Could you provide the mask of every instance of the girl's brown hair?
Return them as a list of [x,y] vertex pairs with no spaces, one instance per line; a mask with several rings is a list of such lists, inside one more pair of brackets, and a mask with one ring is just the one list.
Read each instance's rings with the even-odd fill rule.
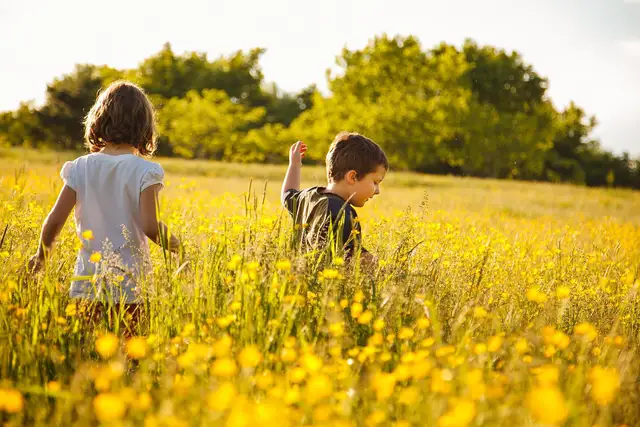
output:
[[113,83],[100,93],[95,103],[87,115],[84,122],[85,128],[85,145],[92,152],[97,152],[106,146],[107,142],[118,144],[128,144],[136,148],[141,156],[151,156],[157,148],[156,141],[156,135],[155,116],[153,106],[143,90],[135,84],[125,81],[118,81]]

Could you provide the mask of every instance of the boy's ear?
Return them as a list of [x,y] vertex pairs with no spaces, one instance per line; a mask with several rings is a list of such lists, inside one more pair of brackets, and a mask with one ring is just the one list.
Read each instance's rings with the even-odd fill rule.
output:
[[356,171],[354,170],[350,170],[345,174],[345,178],[349,184],[354,184],[356,183],[358,179],[358,175]]

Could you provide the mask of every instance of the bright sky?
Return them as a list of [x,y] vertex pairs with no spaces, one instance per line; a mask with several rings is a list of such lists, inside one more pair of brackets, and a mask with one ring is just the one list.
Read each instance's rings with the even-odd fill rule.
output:
[[469,37],[481,43],[519,51],[537,72],[550,79],[550,94],[557,107],[564,107],[572,99],[600,121],[596,133],[605,147],[619,153],[625,150],[640,156],[640,0],[268,0],[155,0],[114,0],[97,2],[93,0],[3,0],[0,5],[0,111],[15,109],[20,101],[35,99],[37,103],[43,103],[46,84],[55,77],[71,71],[76,63],[106,64],[118,68],[130,68],[157,51],[169,40],[177,53],[194,50],[208,53],[211,58],[237,50],[258,47],[268,48],[262,62],[265,78],[292,92],[314,82],[326,90],[325,70],[333,65],[336,56],[344,46],[354,49],[363,47],[372,36],[383,33],[418,36],[426,49],[442,41],[459,45]]

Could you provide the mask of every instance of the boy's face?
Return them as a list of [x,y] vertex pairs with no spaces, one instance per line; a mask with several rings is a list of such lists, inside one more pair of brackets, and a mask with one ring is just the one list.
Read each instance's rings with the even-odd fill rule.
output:
[[359,179],[355,178],[355,171],[351,171],[348,173],[346,178],[350,185],[353,195],[350,200],[351,204],[357,207],[362,207],[371,198],[380,193],[379,185],[383,180],[387,171],[384,166],[379,165],[376,170]]

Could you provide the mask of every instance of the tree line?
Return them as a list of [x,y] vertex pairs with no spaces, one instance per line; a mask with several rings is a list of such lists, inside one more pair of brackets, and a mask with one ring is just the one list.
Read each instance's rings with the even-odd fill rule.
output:
[[344,129],[361,132],[379,143],[387,153],[393,168],[429,173],[564,182],[589,185],[640,188],[640,159],[632,159],[628,153],[618,156],[604,149],[591,135],[598,121],[573,102],[561,112],[555,108],[547,94],[548,80],[523,61],[521,55],[468,40],[460,47],[444,43],[425,50],[415,36],[374,37],[367,46],[358,50],[343,49],[336,58],[337,72],[327,72],[329,95],[321,94],[313,84],[297,93],[283,92],[276,84],[265,81],[260,64],[264,49],[237,52],[211,60],[203,53],[191,52],[176,54],[168,43],[157,53],[142,61],[137,68],[122,70],[89,64],[77,65],[74,70],[47,85],[45,103],[38,107],[32,102],[24,102],[16,110],[0,114],[0,145],[46,147],[77,150],[82,148],[82,121],[100,89],[112,82],[123,78],[137,83],[147,91],[156,107],[160,134],[159,155],[229,161],[277,163],[286,161],[288,146],[297,139],[305,140],[310,148],[306,156],[312,161],[321,162],[334,135]]

